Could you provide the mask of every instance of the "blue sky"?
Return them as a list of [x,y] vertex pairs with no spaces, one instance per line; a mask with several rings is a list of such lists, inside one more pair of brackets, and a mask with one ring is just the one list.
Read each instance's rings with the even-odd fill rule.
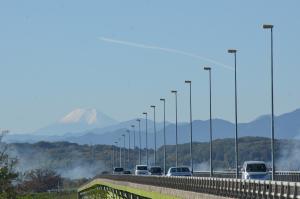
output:
[[270,112],[270,88],[269,33],[261,28],[262,23],[274,23],[275,108],[276,115],[300,108],[299,76],[300,28],[299,14],[300,1],[263,1],[259,0],[247,1],[230,0],[224,1],[211,0],[203,1],[180,1],[168,0],[162,1],[136,0],[84,1],[66,0],[40,1],[36,0],[18,1],[0,1],[0,87],[1,93],[0,114],[1,128],[7,128],[15,132],[30,132],[57,120],[72,110],[79,107],[89,107],[96,108],[120,121],[142,116],[142,111],[151,111],[149,105],[154,104],[158,105],[158,119],[162,120],[160,97],[167,98],[167,119],[174,122],[174,99],[170,92],[171,89],[178,89],[179,120],[188,121],[188,87],[183,83],[187,78],[193,82],[193,115],[195,119],[208,119],[208,75],[203,69],[204,64],[213,67],[213,116],[231,121],[234,119],[234,73],[220,65],[193,57],[154,49],[141,48],[104,41],[98,38],[104,38],[184,51],[217,61],[226,65],[233,65],[233,57],[226,52],[228,48],[238,48],[238,74],[239,118],[240,122],[247,122]]

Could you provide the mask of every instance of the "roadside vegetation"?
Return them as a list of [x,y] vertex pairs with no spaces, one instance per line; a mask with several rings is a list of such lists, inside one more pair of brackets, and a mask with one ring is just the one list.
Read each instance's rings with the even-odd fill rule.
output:
[[8,156],[7,151],[8,146],[4,143],[3,144],[2,140],[4,136],[7,132],[3,131],[0,134],[0,199],[6,199],[15,198],[16,196],[16,192],[15,187],[13,184],[16,180],[18,176],[14,169],[16,164],[17,164],[17,160],[13,159]]
[[17,199],[77,199],[77,192],[75,191],[71,191],[73,192],[68,192],[50,193],[40,193],[24,194],[17,196]]
[[3,137],[4,137],[6,132],[1,132],[0,135],[0,199],[53,199],[73,199],[77,198],[77,188],[84,183],[87,182],[87,179],[73,180],[63,178],[55,171],[51,169],[47,168],[42,168],[34,169],[27,171],[23,173],[17,171],[16,167],[18,163],[18,159],[9,156],[8,150],[9,146],[2,141]]

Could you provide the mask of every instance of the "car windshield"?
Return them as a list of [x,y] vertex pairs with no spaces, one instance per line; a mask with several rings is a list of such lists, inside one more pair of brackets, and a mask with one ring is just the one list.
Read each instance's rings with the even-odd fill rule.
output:
[[122,172],[123,170],[123,168],[115,168],[114,171],[117,172]]
[[265,164],[261,164],[257,163],[259,164],[248,164],[247,167],[246,171],[249,172],[266,172],[267,170],[267,169]]
[[163,170],[159,167],[152,167],[154,168],[150,168],[150,172],[153,173],[161,173],[162,171]]
[[189,168],[185,167],[180,167],[176,168],[172,168],[170,171],[171,173],[178,172],[190,172]]
[[176,168],[171,168],[170,171],[170,173],[172,173],[176,172]]
[[148,169],[147,166],[137,166],[137,170],[147,170]]
[[189,168],[185,167],[184,167],[180,169],[182,170],[180,171],[185,172],[190,172]]

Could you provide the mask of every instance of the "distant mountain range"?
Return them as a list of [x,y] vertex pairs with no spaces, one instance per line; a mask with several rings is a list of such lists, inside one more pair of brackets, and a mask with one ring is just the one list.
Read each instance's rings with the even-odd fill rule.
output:
[[[20,135],[8,135],[5,140],[8,142],[35,142],[43,140],[46,141],[67,141],[82,144],[106,144],[110,145],[119,139],[122,134],[126,133],[126,129],[134,130],[130,126],[135,123],[136,139],[136,146],[138,146],[138,124],[135,119],[119,123],[107,116],[98,112],[93,109],[83,110],[85,111],[76,110],[69,114],[57,123],[41,129],[34,134]],[[300,138],[300,108],[292,112],[283,114],[275,117],[275,134],[276,138],[285,139]],[[248,123],[239,123],[238,128],[240,137],[249,136],[253,136],[270,137],[270,116],[266,115],[257,118],[257,119]],[[235,134],[235,128],[233,123],[219,119],[213,119],[212,123],[213,127],[213,139],[233,138]],[[208,141],[209,137],[209,120],[204,121],[200,120],[193,120],[193,137],[194,141],[201,142]],[[178,126],[178,137],[179,143],[185,143],[189,142],[190,136],[190,127],[189,123],[180,123]],[[167,122],[166,129],[167,144],[175,144],[175,124]],[[153,128],[153,121],[148,120],[148,143],[149,147],[153,147],[154,143]],[[163,144],[163,123],[157,123],[157,145],[160,146]],[[145,147],[145,120],[141,120],[142,147]],[[131,146],[133,146],[133,134],[131,134]],[[97,117],[95,120],[95,114]]]

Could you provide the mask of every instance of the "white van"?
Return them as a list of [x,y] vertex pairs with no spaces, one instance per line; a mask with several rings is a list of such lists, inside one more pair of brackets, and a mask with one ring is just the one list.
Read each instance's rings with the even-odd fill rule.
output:
[[149,175],[148,168],[148,166],[146,165],[136,165],[135,171],[135,175]]
[[266,180],[270,180],[270,175],[268,170],[267,167],[266,163],[263,161],[245,161],[241,170],[242,174],[242,179],[249,179]]

